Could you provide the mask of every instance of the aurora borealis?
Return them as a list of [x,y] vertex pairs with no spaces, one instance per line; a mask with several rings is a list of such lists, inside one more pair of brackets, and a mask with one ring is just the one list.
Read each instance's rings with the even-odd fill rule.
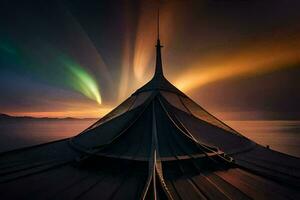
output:
[[300,84],[300,3],[296,1],[237,1],[208,0],[198,1],[193,0],[137,1],[98,1],[94,0],[84,1],[80,0],[70,1],[33,1],[0,1],[0,112],[16,115],[47,116],[52,117],[99,117],[114,107],[151,78],[154,67],[156,10],[159,3],[161,12],[161,40],[163,44],[163,63],[166,76],[174,84],[218,116],[247,118],[280,116],[290,118],[300,116],[299,94]]
[[92,76],[91,74],[90,74],[79,65],[66,58],[63,58],[62,61],[63,64],[69,71],[73,80],[69,81],[76,84],[73,85],[74,89],[83,94],[87,97],[93,100],[95,100],[99,105],[102,102],[101,97],[98,86],[95,80]]

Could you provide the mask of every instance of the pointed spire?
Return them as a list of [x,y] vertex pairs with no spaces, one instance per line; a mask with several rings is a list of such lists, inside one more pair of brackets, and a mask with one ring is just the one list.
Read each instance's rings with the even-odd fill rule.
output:
[[158,7],[157,18],[157,38],[159,41],[159,9]]
[[156,53],[156,62],[155,75],[153,76],[159,76],[157,75],[163,76],[162,60],[161,57],[161,48],[164,47],[160,44],[159,33],[159,10],[158,8],[157,21],[157,36]]

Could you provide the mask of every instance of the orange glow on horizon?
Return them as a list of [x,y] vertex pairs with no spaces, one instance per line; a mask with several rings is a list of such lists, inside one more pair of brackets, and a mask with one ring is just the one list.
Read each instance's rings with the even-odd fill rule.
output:
[[284,68],[286,68],[300,61],[300,41],[294,40],[287,41],[270,41],[266,43],[262,42],[257,42],[239,49],[234,53],[227,53],[224,55],[213,55],[195,63],[182,72],[182,75],[175,79],[174,84],[180,89],[186,92],[216,81],[243,76],[259,75],[260,74],[267,73]]
[[29,112],[31,111],[27,111],[21,112],[23,111],[17,112],[8,112],[7,114],[14,116],[27,116],[40,118],[44,117],[55,118],[65,118],[69,117],[76,118],[100,118],[102,117],[113,109],[112,107],[106,107],[102,108],[94,108],[78,110],[74,110],[50,111],[35,111]]

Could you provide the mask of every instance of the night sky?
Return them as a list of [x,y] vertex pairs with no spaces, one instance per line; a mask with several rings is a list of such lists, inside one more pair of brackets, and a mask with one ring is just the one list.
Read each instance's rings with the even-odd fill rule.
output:
[[156,33],[156,15],[159,4],[161,16],[161,41],[164,46],[162,52],[165,75],[170,81],[204,107],[222,119],[292,119],[300,119],[300,1],[294,0],[227,0],[194,0],[151,1],[77,0],[53,0],[27,1],[0,0],[0,112],[15,115],[23,115],[57,117],[100,117],[121,102],[151,78],[154,70]]

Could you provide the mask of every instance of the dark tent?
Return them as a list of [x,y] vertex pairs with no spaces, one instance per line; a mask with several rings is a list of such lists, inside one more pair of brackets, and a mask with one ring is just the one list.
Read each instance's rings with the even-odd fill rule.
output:
[[120,105],[93,125],[75,137],[3,153],[0,156],[0,199],[106,199],[218,199],[300,199],[300,159],[263,147],[248,139],[210,114],[170,83],[163,75],[161,56],[161,46],[158,38],[157,45],[156,70],[152,80],[139,89]]

